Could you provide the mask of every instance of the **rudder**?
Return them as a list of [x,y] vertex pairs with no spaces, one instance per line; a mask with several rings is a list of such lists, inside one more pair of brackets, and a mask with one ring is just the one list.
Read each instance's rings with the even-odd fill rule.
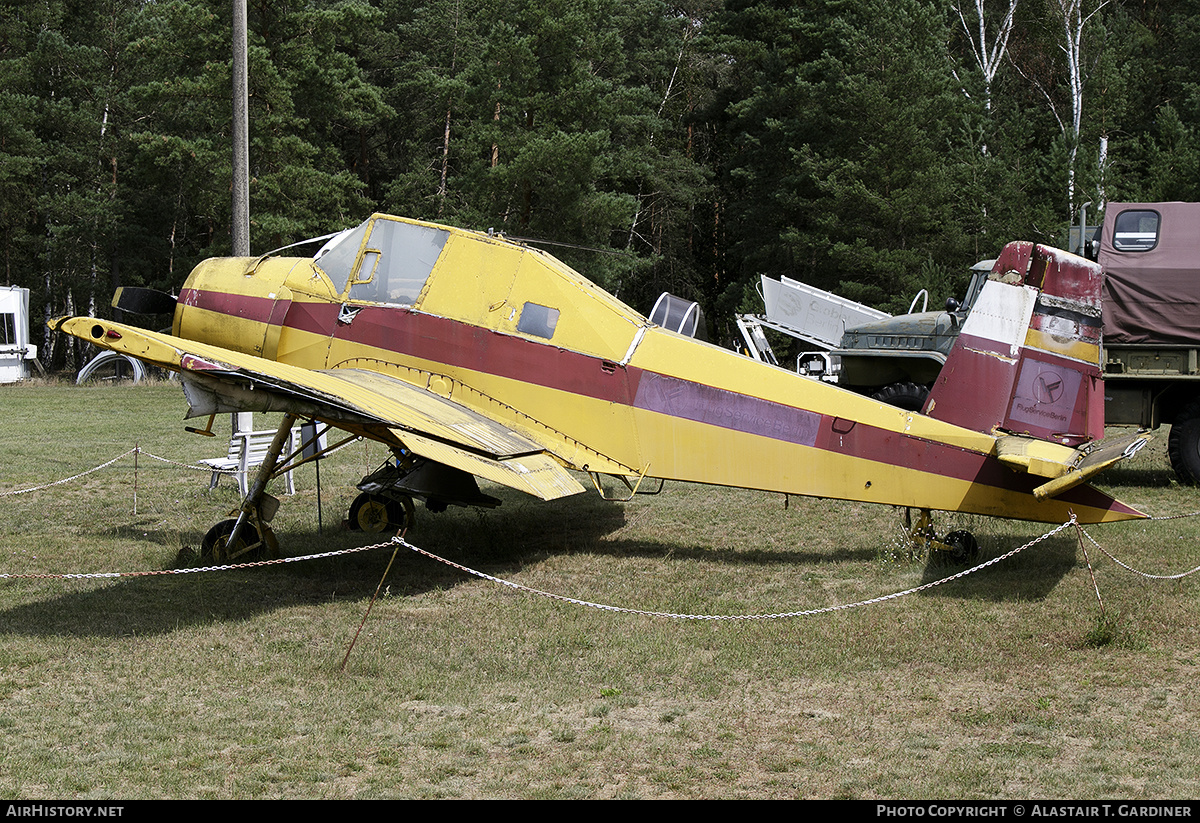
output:
[[986,433],[1008,432],[1028,435],[1074,447],[1103,436],[1103,398],[1100,353],[1102,269],[1097,264],[1059,249],[1024,242],[1007,244],[970,313],[925,405],[926,415]]

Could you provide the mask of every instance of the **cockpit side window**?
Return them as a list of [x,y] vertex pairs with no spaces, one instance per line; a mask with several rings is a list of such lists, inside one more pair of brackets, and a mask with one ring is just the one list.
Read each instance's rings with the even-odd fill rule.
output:
[[517,331],[547,339],[552,339],[561,312],[557,309],[530,302],[525,302],[517,326]]
[[410,305],[416,302],[449,236],[449,232],[438,228],[385,219],[376,219],[365,247],[360,266],[350,284],[350,298],[357,301]]

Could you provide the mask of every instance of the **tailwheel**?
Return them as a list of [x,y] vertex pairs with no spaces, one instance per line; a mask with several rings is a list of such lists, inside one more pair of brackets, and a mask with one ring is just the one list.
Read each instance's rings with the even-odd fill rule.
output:
[[397,532],[411,527],[415,519],[415,509],[412,499],[406,496],[398,498],[368,493],[362,493],[356,497],[350,508],[348,517],[349,527],[353,530],[374,534],[386,532]]
[[978,542],[971,532],[963,530],[957,530],[946,535],[942,542],[948,547],[951,560],[957,563],[966,563],[976,561],[980,554]]
[[936,551],[955,563],[963,563],[974,562],[980,555],[979,543],[971,532],[964,530],[955,530],[942,537],[936,535],[931,510],[921,509],[916,520],[912,520],[911,511],[905,509],[905,523],[911,548],[918,555]]
[[229,563],[238,562],[252,562],[268,559],[273,559],[279,556],[278,544],[272,530],[264,524],[245,523],[234,546],[227,542],[234,529],[237,519],[228,519],[218,523],[210,529],[203,539],[201,546],[201,560],[207,562]]

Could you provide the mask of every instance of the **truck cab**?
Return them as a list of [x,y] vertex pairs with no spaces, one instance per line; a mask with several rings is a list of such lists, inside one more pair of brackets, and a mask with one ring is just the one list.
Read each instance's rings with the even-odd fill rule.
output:
[[1182,483],[1200,484],[1200,231],[1200,203],[1171,202],[1153,203],[1113,203],[1109,203],[1091,250],[1104,270],[1103,316],[1106,422],[1111,425],[1131,425],[1151,429],[1169,423],[1168,452],[1177,477]]
[[990,274],[995,260],[985,260],[973,266],[971,279],[964,300],[948,299],[942,311],[925,311],[887,318],[847,328],[841,338],[839,346],[830,353],[840,361],[840,384],[907,410],[921,411],[930,387],[940,372],[966,318]]

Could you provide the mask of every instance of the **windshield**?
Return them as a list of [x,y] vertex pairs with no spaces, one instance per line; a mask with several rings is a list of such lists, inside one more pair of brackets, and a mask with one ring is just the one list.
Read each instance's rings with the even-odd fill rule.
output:
[[353,229],[340,234],[320,249],[314,257],[315,263],[330,277],[338,294],[344,294],[364,237],[370,226],[370,220]]
[[377,214],[361,226],[333,240],[316,258],[316,263],[330,278],[339,292],[345,294],[349,284],[349,298],[357,301],[402,304],[412,304],[416,302],[449,236],[449,232],[441,228],[413,223]]

